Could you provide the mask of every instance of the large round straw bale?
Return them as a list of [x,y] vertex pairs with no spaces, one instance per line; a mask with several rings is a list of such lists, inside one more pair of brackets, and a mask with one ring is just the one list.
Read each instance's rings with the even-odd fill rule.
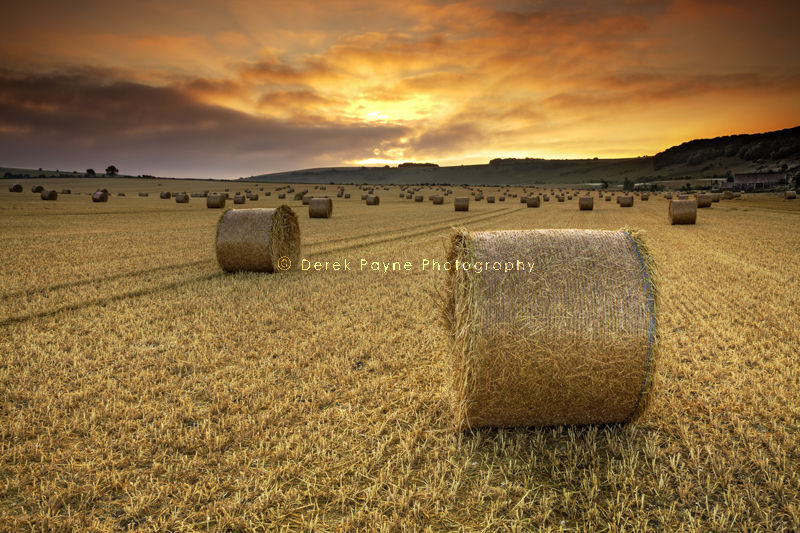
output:
[[698,194],[696,196],[697,204],[697,208],[707,208],[711,207],[712,199],[710,194]]
[[107,202],[109,197],[108,193],[102,190],[97,190],[99,191],[95,191],[92,195],[92,201],[97,203],[102,202]]
[[368,194],[363,194],[362,193],[361,198],[362,201],[367,200]]
[[564,195],[558,195],[557,197],[556,195],[557,202],[563,203],[564,201],[565,203],[565,199]]
[[641,195],[641,200],[644,201],[648,201],[649,197],[649,193],[645,192],[642,192]]
[[163,199],[169,199],[172,197],[171,192],[167,191],[162,191],[160,194],[160,198]]
[[[271,191],[266,191],[265,193],[264,191],[264,196],[271,196]],[[264,188],[260,189],[263,190],[263,189]]]
[[345,199],[349,199],[351,197],[350,193],[345,193],[344,196]]
[[604,201],[609,202],[611,201],[611,196],[604,196]]
[[401,192],[399,194],[399,198],[401,198],[401,199],[405,198],[405,193]]
[[32,187],[32,192],[35,193],[40,193],[45,190],[43,186],[41,185],[36,185]]
[[634,203],[634,197],[632,196],[620,196],[618,202],[621,208],[622,207],[632,207]]
[[527,203],[528,199],[528,197],[527,196],[523,196],[521,197],[520,198],[520,203]]
[[443,205],[444,197],[441,195],[437,195],[432,197],[432,203],[435,205]]
[[797,197],[796,191],[792,190],[787,190],[784,195],[785,199],[789,200],[792,199],[796,199]]
[[550,196],[548,194],[544,194],[542,197],[543,201],[545,202],[549,202],[550,200]]
[[312,197],[309,195],[304,195],[302,199],[302,205],[309,205]]
[[[652,381],[657,333],[654,267],[640,232],[585,230],[526,230],[471,233],[461,229],[453,236],[448,256],[452,269],[448,272],[444,314],[453,340],[453,399],[458,423],[470,427],[546,426],[568,424],[616,423],[634,418],[645,407]],[[534,266],[516,269],[517,261]]]
[[527,199],[527,207],[532,208],[538,208],[540,205],[540,197],[538,196],[529,196]]
[[501,202],[504,202],[506,198],[505,196],[500,196],[498,200]]
[[283,205],[277,208],[247,209],[228,209],[219,219],[216,242],[216,252],[218,263],[223,270],[229,272],[242,271],[273,272],[287,269],[297,265],[300,253],[300,230],[296,215],[290,207]]
[[149,193],[145,192],[139,192],[138,195],[140,197],[148,197],[149,195]]
[[279,193],[278,196],[279,199],[284,199],[286,198],[286,194],[284,193]]
[[256,193],[251,193],[247,194],[247,200],[253,201],[257,201],[259,199],[259,195]]
[[493,196],[488,196],[487,199],[487,203],[495,203],[495,197]]
[[696,224],[697,206],[696,200],[692,199],[680,200],[677,199],[669,201],[668,216],[671,225],[682,224]]
[[330,218],[332,214],[332,200],[329,198],[312,198],[309,203],[309,218]]
[[366,205],[379,205],[380,201],[379,196],[370,194],[371,195],[367,195],[366,200]]
[[724,199],[729,200],[734,198],[734,195],[732,191],[724,191],[722,197]]
[[16,183],[9,186],[9,191],[12,192],[23,192],[23,188],[21,184],[17,183]]
[[589,196],[583,196],[579,198],[579,210],[593,210],[593,197]]
[[188,194],[184,192],[179,192],[181,193],[177,193],[174,197],[176,203],[189,203],[190,199],[189,195]]
[[422,195],[415,195],[414,197],[414,201],[417,202],[423,202],[424,198],[424,196]]
[[455,197],[454,202],[455,211],[469,211],[469,197]]
[[672,193],[665,193],[664,196],[664,198],[669,200],[672,199],[673,196]]
[[40,194],[41,199],[43,200],[52,201],[57,200],[58,194],[55,190],[43,190]]
[[717,203],[720,202],[721,198],[721,193],[711,193],[711,199],[713,203]]
[[226,202],[226,198],[223,194],[215,193],[211,193],[206,197],[207,203],[207,208],[224,208]]
[[238,193],[234,195],[234,204],[245,204],[246,200],[245,196],[242,195]]

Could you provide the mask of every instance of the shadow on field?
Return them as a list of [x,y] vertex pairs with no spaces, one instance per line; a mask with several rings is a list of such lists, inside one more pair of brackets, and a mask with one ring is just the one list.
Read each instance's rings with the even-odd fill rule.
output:
[[0,301],[3,301],[19,297],[28,297],[53,291],[69,288],[74,288],[91,284],[111,281],[168,270],[197,266],[208,263],[213,263],[216,261],[209,259],[178,264],[174,264],[134,271],[87,279],[62,283],[57,284],[45,287],[40,287],[19,291],[0,294]]
[[0,327],[20,323],[51,316],[67,311],[74,311],[88,308],[94,306],[103,306],[130,298],[134,298],[158,293],[168,290],[176,289],[196,282],[207,281],[226,275],[222,272],[215,273],[178,281],[145,289],[137,290],[117,295],[67,305],[45,311],[32,313],[25,315],[3,319],[0,323]]

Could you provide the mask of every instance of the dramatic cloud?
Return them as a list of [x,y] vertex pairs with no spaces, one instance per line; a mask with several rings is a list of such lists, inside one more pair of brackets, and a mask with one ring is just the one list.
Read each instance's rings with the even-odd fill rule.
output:
[[424,160],[451,164],[481,162],[497,156],[574,157],[619,157],[652,153],[691,138],[778,129],[800,124],[800,39],[795,29],[800,21],[800,6],[795,1],[615,0],[579,2],[504,0],[373,2],[350,0],[330,4],[304,0],[289,3],[197,0],[126,2],[79,1],[75,2],[36,2],[0,7],[0,60],[7,70],[0,72],[0,165],[81,169],[113,162],[128,172],[189,176],[234,176],[303,167]]

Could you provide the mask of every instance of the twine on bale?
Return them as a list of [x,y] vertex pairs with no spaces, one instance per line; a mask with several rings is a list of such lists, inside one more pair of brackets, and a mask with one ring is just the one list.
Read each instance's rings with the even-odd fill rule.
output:
[[[445,321],[453,339],[453,401],[458,426],[497,427],[624,422],[642,413],[650,395],[657,342],[657,298],[656,269],[641,232],[629,230],[611,231],[587,230],[541,230],[478,232],[459,230],[452,236],[448,257],[450,264],[489,265],[483,269],[456,267],[449,270],[443,308]],[[504,271],[506,261],[515,264],[518,259],[534,267]]]
[[298,264],[300,253],[300,231],[297,217],[292,209],[285,204],[277,208],[245,209],[233,209],[225,211],[220,217],[217,228],[216,247],[216,254],[219,265],[226,272],[248,271],[263,272],[272,272],[286,270]]

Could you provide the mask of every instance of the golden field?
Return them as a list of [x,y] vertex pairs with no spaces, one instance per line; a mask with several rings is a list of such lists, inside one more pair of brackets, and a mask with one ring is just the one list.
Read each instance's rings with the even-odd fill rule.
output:
[[[335,198],[332,219],[310,219],[302,202],[262,196],[276,184],[183,182],[127,179],[23,180],[24,193],[0,192],[0,530],[442,531],[458,530],[515,531],[800,531],[800,201],[786,201],[776,195],[747,195],[699,210],[697,226],[668,226],[666,200],[653,196],[629,209],[595,199],[594,211],[578,211],[577,199],[530,209],[512,197],[501,203],[471,202],[469,212],[454,213],[452,195],[440,206],[412,201],[380,188],[380,206],[365,206],[355,185],[346,187],[350,200]],[[453,226],[477,230],[552,228],[643,228],[660,271],[660,348],[650,406],[636,422],[625,425],[456,431],[451,410],[448,336],[438,317],[436,294],[443,286],[445,273],[422,268],[424,260],[441,260]],[[260,199],[238,207],[293,206],[300,220],[303,256],[313,262],[350,262],[351,271],[290,271],[277,274],[223,274],[215,260],[214,241],[220,210],[206,209],[204,197],[183,205],[158,198],[158,191],[221,189],[259,191]],[[29,191],[34,183],[81,192],[47,203]],[[370,263],[411,262],[410,270],[373,271]],[[104,185],[112,192],[108,203],[93,204],[87,194]]]

